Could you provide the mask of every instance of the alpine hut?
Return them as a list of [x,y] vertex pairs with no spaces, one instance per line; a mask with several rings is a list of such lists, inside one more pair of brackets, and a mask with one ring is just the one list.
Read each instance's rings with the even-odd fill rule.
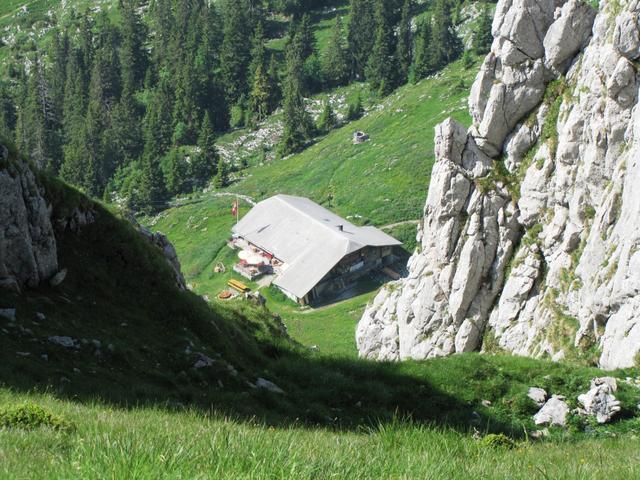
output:
[[394,249],[402,243],[376,228],[369,226],[360,227],[353,224],[306,198],[280,194],[258,203],[232,229],[234,240],[269,260],[275,275],[273,283],[291,299],[301,304],[313,303],[329,297],[334,297],[350,287],[360,278],[371,271],[385,268],[396,260]]

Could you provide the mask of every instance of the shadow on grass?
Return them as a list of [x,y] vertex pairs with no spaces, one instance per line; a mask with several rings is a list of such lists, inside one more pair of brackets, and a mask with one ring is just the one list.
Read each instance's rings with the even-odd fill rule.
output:
[[[460,400],[418,376],[404,373],[401,365],[316,356],[288,338],[279,319],[265,309],[240,301],[226,305],[209,305],[193,293],[177,291],[174,278],[159,249],[149,246],[129,224],[96,205],[97,222],[82,229],[81,233],[57,233],[61,267],[68,268],[67,278],[59,288],[42,288],[17,295],[0,292],[0,308],[16,308],[16,321],[0,316],[0,385],[18,391],[47,391],[59,397],[80,402],[101,402],[122,408],[149,406],[171,409],[194,408],[205,414],[215,411],[245,421],[261,420],[275,426],[305,425],[314,428],[358,429],[410,416],[413,421],[451,427],[466,432],[473,426],[516,435],[519,428],[476,413],[477,404]],[[275,383],[285,391],[284,395],[254,386],[259,377]],[[60,214],[55,204],[65,204],[65,189],[54,192],[61,196],[54,201],[54,218]],[[67,347],[57,344],[62,340],[54,337],[70,337]]]

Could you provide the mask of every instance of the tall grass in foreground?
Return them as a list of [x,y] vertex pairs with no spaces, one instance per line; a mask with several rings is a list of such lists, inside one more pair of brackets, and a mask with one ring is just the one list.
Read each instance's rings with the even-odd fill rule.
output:
[[[171,413],[157,409],[118,410],[96,404],[84,405],[60,401],[48,396],[31,396],[30,400],[38,402],[77,425],[74,430],[66,433],[47,429],[31,431],[0,429],[0,478],[70,478],[159,479],[163,478],[260,479],[316,479],[333,478],[356,479],[402,478],[411,479],[563,478],[594,479],[638,478],[640,474],[640,442],[636,437],[614,438],[576,442],[518,443],[515,449],[492,449],[462,433],[400,421],[356,432],[343,432],[295,427],[279,429],[212,416],[208,417],[189,411]],[[0,403],[21,401],[26,397],[4,391],[0,392]]]

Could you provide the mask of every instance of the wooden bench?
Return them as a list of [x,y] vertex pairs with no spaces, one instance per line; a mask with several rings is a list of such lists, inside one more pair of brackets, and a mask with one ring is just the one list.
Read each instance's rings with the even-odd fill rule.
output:
[[233,279],[232,279],[228,281],[228,286],[241,293],[244,293],[250,291],[250,288],[248,287],[243,283],[237,280]]

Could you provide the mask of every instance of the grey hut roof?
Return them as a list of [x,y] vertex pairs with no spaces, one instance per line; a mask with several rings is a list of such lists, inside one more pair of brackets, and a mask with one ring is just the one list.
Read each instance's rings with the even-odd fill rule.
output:
[[277,195],[257,204],[232,230],[234,234],[242,237],[285,263],[282,272],[273,283],[302,299],[344,256],[368,246],[378,247],[401,245],[399,241],[374,227],[358,227],[306,198],[286,195]]

